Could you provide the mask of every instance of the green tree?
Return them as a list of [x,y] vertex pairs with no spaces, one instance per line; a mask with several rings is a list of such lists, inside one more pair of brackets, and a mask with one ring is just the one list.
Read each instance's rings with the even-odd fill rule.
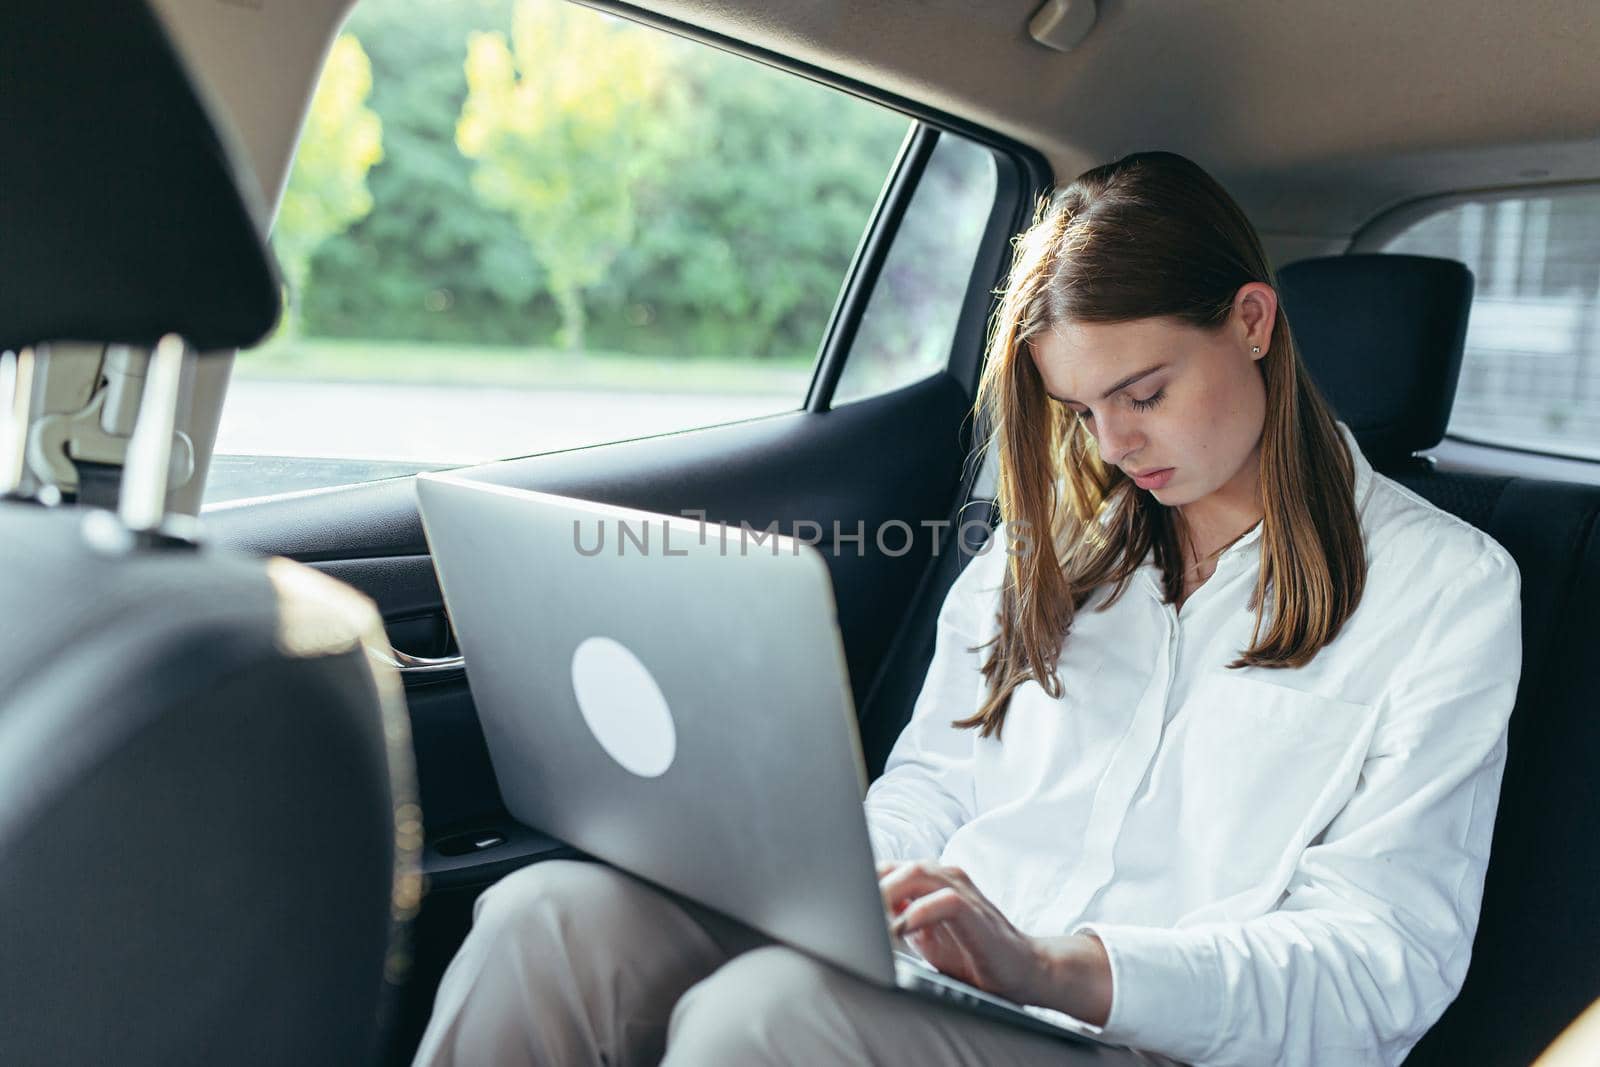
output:
[[284,271],[290,294],[289,328],[293,330],[312,255],[325,240],[343,231],[371,210],[373,200],[365,182],[369,169],[383,157],[381,120],[365,103],[372,86],[371,64],[358,39],[347,32],[335,41],[318,84],[302,134],[273,235],[274,250]]
[[[514,0],[362,0],[347,26],[369,55],[373,82],[368,104],[381,118],[383,159],[366,176],[375,207],[359,221],[316,246],[301,293],[300,328],[313,336],[509,345],[543,343],[560,324],[555,287],[536,251],[566,252],[587,262],[593,281],[579,289],[583,321],[577,336],[591,347],[660,355],[716,355],[804,360],[813,353],[841,279],[906,126],[905,118],[790,74],[556,0],[542,0],[533,22],[540,26],[562,12],[591,24],[589,35],[554,33],[499,50],[498,61],[513,68],[501,86],[546,78],[616,96],[615,77],[627,77],[629,56],[604,35],[619,31],[646,38],[657,79],[652,92],[635,95],[635,149],[617,143],[603,123],[595,146],[556,136],[534,150],[530,167],[543,182],[576,181],[600,206],[574,195],[570,212],[549,203],[516,213],[515,195],[492,202],[480,192],[490,167],[456,147],[469,95],[466,59],[472,33],[498,29],[512,43]],[[596,226],[596,218],[626,203],[625,227]],[[581,64],[589,73],[556,75]]]
[[374,75],[370,104],[383,122],[384,158],[367,177],[376,207],[347,231],[325,242],[314,255],[303,314],[307,334],[418,341],[530,344],[548,337],[554,317],[540,270],[511,216],[480,201],[470,181],[474,165],[455,146],[455,127],[467,95],[464,61],[470,31],[510,26],[512,0],[362,0],[347,25],[368,51]]
[[570,5],[519,0],[513,12],[511,42],[500,32],[474,33],[469,38],[465,68],[469,92],[455,134],[460,151],[477,162],[472,185],[486,203],[510,213],[544,271],[546,285],[560,312],[560,342],[570,350],[583,350],[587,317],[585,291],[602,281],[615,258],[630,245],[635,233],[634,187],[638,177],[652,170],[670,127],[666,53],[659,34]]
[[690,99],[673,138],[680,151],[672,166],[642,184],[637,201],[642,224],[636,246],[618,267],[617,283],[633,299],[659,305],[663,320],[701,334],[697,348],[759,357],[804,358],[813,353],[876,198],[907,129],[907,119],[832,89],[685,41],[674,68]]

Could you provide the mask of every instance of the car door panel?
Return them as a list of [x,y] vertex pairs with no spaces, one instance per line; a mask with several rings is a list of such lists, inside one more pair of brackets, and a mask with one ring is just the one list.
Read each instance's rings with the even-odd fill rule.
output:
[[[796,522],[815,523],[823,532],[820,550],[832,573],[853,692],[861,703],[933,554],[932,532],[919,524],[949,519],[968,445],[968,398],[950,378],[940,375],[894,393],[825,413],[799,412],[679,434],[468,468],[464,473],[492,482],[672,514],[704,510],[709,521],[794,532]],[[397,649],[415,655],[447,654],[442,600],[408,478],[209,510],[205,521],[211,540],[242,550],[283,555],[306,562],[360,589],[377,603]],[[504,819],[466,679],[423,677],[407,685],[424,813],[429,838]],[[892,555],[881,550],[874,533],[896,519],[918,535],[911,551]],[[885,544],[896,554],[905,535],[897,531]]]
[[[860,707],[935,558],[930,531],[919,524],[949,519],[956,504],[971,428],[969,395],[951,377],[940,375],[887,395],[826,412],[798,412],[696,431],[469,468],[465,474],[504,484],[667,513],[702,509],[709,520],[793,533],[796,520],[814,522],[826,534],[818,547],[830,568],[853,691]],[[412,978],[401,997],[390,1059],[403,1063],[420,1036],[438,979],[469,928],[474,902],[483,888],[526,863],[574,853],[565,844],[511,819],[503,805],[465,675],[411,675],[405,686],[427,839],[423,863],[430,889],[412,931]],[[378,604],[395,647],[415,655],[450,653],[442,601],[415,503],[413,478],[210,509],[204,516],[210,540],[252,552],[282,554],[308,563],[362,590]],[[919,535],[911,551],[895,556],[880,550],[874,533],[891,519],[904,522]],[[833,538],[835,521],[846,536],[861,528],[862,542]],[[887,547],[898,553],[900,534]]]

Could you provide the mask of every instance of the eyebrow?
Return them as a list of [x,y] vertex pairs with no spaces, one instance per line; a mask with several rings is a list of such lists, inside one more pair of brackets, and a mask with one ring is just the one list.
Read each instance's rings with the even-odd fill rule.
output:
[[[1166,368],[1170,364],[1160,363],[1125,377],[1114,384],[1101,395],[1100,399],[1107,399],[1121,390],[1156,372]],[[1079,402],[1066,398],[1057,396],[1047,391],[1047,395],[1058,402],[1065,404],[1073,404]]]

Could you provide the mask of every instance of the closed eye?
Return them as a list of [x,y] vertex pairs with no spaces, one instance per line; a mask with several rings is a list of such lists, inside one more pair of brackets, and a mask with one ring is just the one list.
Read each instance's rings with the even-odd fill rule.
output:
[[[1146,411],[1155,408],[1164,400],[1165,392],[1164,387],[1145,398],[1137,398],[1129,397],[1129,403],[1135,410]],[[1087,422],[1092,422],[1094,417],[1091,411],[1069,407],[1068,409],[1081,420]]]
[[1136,410],[1149,410],[1159,405],[1164,398],[1165,392],[1163,387],[1150,396],[1142,399],[1130,398],[1131,404]]

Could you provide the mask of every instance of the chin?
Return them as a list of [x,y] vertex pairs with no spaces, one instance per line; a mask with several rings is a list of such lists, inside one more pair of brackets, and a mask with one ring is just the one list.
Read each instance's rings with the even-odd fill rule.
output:
[[1205,496],[1205,493],[1198,493],[1186,486],[1173,483],[1169,484],[1159,489],[1149,491],[1151,496],[1159,503],[1166,507],[1173,508],[1186,506]]

